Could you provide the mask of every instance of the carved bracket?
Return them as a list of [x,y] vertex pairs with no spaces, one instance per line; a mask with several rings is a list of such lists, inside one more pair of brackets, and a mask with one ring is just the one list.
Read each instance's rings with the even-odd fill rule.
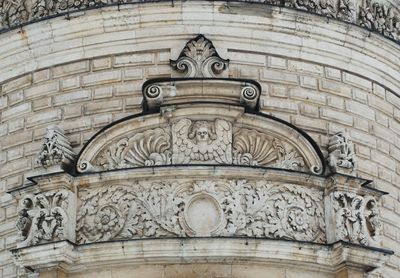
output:
[[351,138],[349,134],[345,132],[338,132],[329,138],[328,147],[328,153],[329,151],[328,160],[328,164],[330,168],[333,173],[340,171],[347,172],[351,172],[354,168],[356,164],[356,157],[353,144]]

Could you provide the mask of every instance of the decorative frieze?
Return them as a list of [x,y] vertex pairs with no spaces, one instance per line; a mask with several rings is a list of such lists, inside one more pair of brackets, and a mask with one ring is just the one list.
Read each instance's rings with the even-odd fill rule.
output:
[[242,180],[232,180],[222,181],[203,180],[191,182],[142,182],[134,183],[128,186],[105,186],[99,189],[81,191],[80,197],[82,205],[79,209],[77,221],[77,242],[85,243],[117,239],[206,236],[239,236],[281,238],[297,240],[321,242],[325,241],[325,230],[322,192],[318,190],[290,184],[283,184],[277,185],[263,181],[249,182]]
[[[400,19],[399,11],[394,8],[391,3],[385,3],[375,0],[362,0],[358,1],[354,0],[269,0],[262,2],[270,5],[284,7],[288,7],[318,14],[329,17],[353,23],[371,30],[379,32],[389,37],[399,41]],[[115,4],[116,2],[112,0],[90,0],[82,1],[50,0],[46,1],[42,0],[20,0],[16,1],[4,0],[0,6],[0,29],[5,29],[21,25],[31,21],[40,19],[59,14],[64,14],[68,15],[73,12],[89,8],[106,6]],[[171,62],[178,71],[184,72],[188,76],[207,77],[217,75],[227,67],[228,61],[220,58],[216,52],[211,42],[201,35],[196,38],[188,42],[188,43],[177,60]],[[137,1],[119,1],[123,4],[136,3]],[[257,4],[261,1],[254,0]]]
[[71,166],[75,158],[75,155],[72,149],[69,141],[67,137],[65,136],[64,131],[61,127],[57,126],[51,126],[47,128],[47,133],[43,141],[42,147],[37,157],[37,163],[45,168],[56,165],[59,165],[65,168],[66,167]]

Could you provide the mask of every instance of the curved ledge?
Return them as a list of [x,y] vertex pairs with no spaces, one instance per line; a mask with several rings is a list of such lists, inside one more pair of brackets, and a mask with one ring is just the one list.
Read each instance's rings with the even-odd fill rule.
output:
[[302,242],[279,240],[243,238],[198,238],[172,239],[155,239],[118,241],[80,245],[76,245],[67,241],[63,241],[17,249],[11,251],[19,265],[33,270],[43,268],[53,268],[60,267],[67,273],[78,273],[82,268],[89,269],[100,267],[109,267],[116,264],[145,265],[149,263],[168,265],[172,264],[221,263],[240,264],[241,262],[252,263],[277,264],[283,266],[312,268],[318,265],[319,270],[328,272],[336,273],[346,266],[357,268],[364,271],[370,271],[381,266],[393,252],[383,249],[371,248],[340,242],[327,245]]
[[[346,2],[339,1],[334,4],[320,1],[322,0],[312,1],[286,0],[268,0],[262,3],[256,0],[248,1],[238,0],[228,2],[242,2],[266,5],[267,6],[293,9],[334,19],[356,25],[382,35],[383,36],[398,43],[400,42],[400,14],[398,10],[393,7],[391,3],[382,4],[381,1],[363,1],[359,3],[355,0],[350,0]],[[0,7],[1,20],[0,27],[0,33],[21,27],[32,23],[57,17],[64,16],[69,19],[85,11],[110,6],[118,6],[133,4],[139,4],[159,2],[171,2],[163,0],[151,0],[139,1],[135,0],[119,1],[116,4],[113,0],[89,1],[40,1],[24,0],[20,2],[8,2],[11,4]]]

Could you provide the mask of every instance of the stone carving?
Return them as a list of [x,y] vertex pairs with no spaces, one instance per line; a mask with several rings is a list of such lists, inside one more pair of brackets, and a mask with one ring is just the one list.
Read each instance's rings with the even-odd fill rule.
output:
[[257,107],[260,95],[260,93],[258,89],[252,86],[246,86],[242,88],[240,96],[240,102],[244,104],[246,105],[244,106],[251,108],[251,109],[255,109]]
[[40,165],[44,167],[48,167],[53,165],[70,166],[73,162],[75,158],[75,155],[72,149],[69,141],[67,137],[65,136],[64,131],[61,127],[56,126],[52,126],[47,128],[47,133],[44,139],[42,147],[39,153],[36,161]]
[[[99,165],[108,170],[135,167],[161,165],[171,164],[171,155],[170,151],[171,143],[169,132],[161,128],[157,128],[134,134],[131,138],[126,137],[121,139],[114,144],[112,144],[100,154],[95,162],[95,165]],[[83,164],[81,168],[86,168]]]
[[1,23],[4,27],[8,26],[21,24],[27,21],[29,16],[28,13],[26,5],[26,0],[2,0],[0,6],[0,17]]
[[340,19],[346,21],[353,22],[355,17],[355,8],[354,4],[352,0],[285,0],[285,6],[304,10],[315,13],[321,14],[330,17]]
[[283,238],[297,240],[324,242],[324,232],[325,228],[322,205],[322,192],[292,184],[275,185],[262,181],[251,183],[244,180],[235,181],[231,180],[218,182],[208,181],[186,182],[188,183],[168,182],[156,183],[146,182],[131,185],[107,186],[92,191],[88,190],[82,193],[81,199],[82,205],[79,210],[77,220],[77,239],[79,243],[85,243],[118,239],[157,237],[222,236],[241,236]]
[[153,109],[157,107],[161,106],[161,105],[163,101],[163,91],[161,87],[157,85],[153,84],[147,87],[146,87],[144,91],[147,108]]
[[188,41],[186,45],[183,49],[178,59],[170,61],[171,66],[176,70],[185,74],[186,77],[213,77],[217,74],[219,74],[228,67],[229,60],[225,60],[220,57],[217,52],[211,41],[202,35],[198,35],[197,37]]
[[68,206],[68,191],[53,192],[55,191],[26,196],[21,200],[16,225],[21,242],[23,240],[22,246],[30,245],[34,245],[39,243],[65,239],[66,233],[66,224],[68,220],[67,210]]
[[379,217],[379,213],[377,201],[373,197],[369,196],[364,197],[354,194],[356,193],[340,192],[335,192],[333,195],[333,207],[335,211],[336,231],[335,230],[337,240],[342,240],[365,245],[369,245],[372,243],[379,241],[382,227],[382,224]]
[[281,168],[300,171],[305,169],[305,165],[304,160],[297,151],[292,148],[287,144],[285,144],[280,140],[270,135],[258,132],[258,131],[246,129],[243,128],[238,130],[234,135],[233,140],[233,163],[239,165],[250,165],[257,166],[255,165]]
[[384,35],[396,40],[400,40],[400,15],[395,13],[394,9],[383,4],[369,0],[363,0],[359,13],[359,24],[363,27],[380,32]]
[[328,163],[332,171],[335,172],[338,170],[338,167],[352,170],[355,166],[356,162],[356,158],[352,141],[349,134],[345,132],[338,132],[329,138],[328,147],[329,156],[328,157]]
[[172,128],[173,150],[172,160],[173,164],[199,163],[203,163],[207,164],[211,163],[230,164],[232,163],[232,124],[222,119],[217,119],[214,121],[194,121],[187,119],[183,119],[173,124]]

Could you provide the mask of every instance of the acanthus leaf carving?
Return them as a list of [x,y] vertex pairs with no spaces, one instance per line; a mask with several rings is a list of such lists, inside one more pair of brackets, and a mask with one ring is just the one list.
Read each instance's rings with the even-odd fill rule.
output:
[[378,204],[375,198],[371,196],[361,196],[354,193],[344,192],[335,192],[332,194],[333,202],[333,207],[335,212],[336,230],[335,232],[336,236],[336,240],[342,240],[364,245],[370,245],[379,242],[382,225],[379,215]]
[[67,137],[65,136],[64,131],[61,127],[57,126],[51,126],[47,128],[47,132],[45,137],[43,141],[42,147],[38,155],[36,160],[38,164],[44,167],[49,167],[55,165],[68,166],[72,165],[72,164],[75,159],[75,154],[72,149],[71,145]]
[[20,246],[34,245],[39,243],[65,239],[67,238],[68,234],[66,229],[69,218],[67,212],[69,201],[68,191],[63,190],[61,191],[52,191],[34,195],[27,195],[21,200],[16,225],[21,242]]
[[218,54],[212,42],[208,39],[202,35],[198,35],[197,37],[188,41],[177,60],[170,60],[170,64],[173,68],[179,72],[185,73],[185,77],[213,77],[218,74],[219,74],[228,67],[229,61],[221,58]]
[[322,192],[315,189],[309,189],[290,184],[286,185],[277,185],[261,182],[250,183],[244,180],[216,182],[212,181],[143,183],[128,186],[123,185],[102,188],[82,195],[82,205],[79,210],[77,230],[78,242],[94,242],[122,238],[168,237],[215,236],[247,236],[266,237],[323,242],[325,228],[322,205]]

